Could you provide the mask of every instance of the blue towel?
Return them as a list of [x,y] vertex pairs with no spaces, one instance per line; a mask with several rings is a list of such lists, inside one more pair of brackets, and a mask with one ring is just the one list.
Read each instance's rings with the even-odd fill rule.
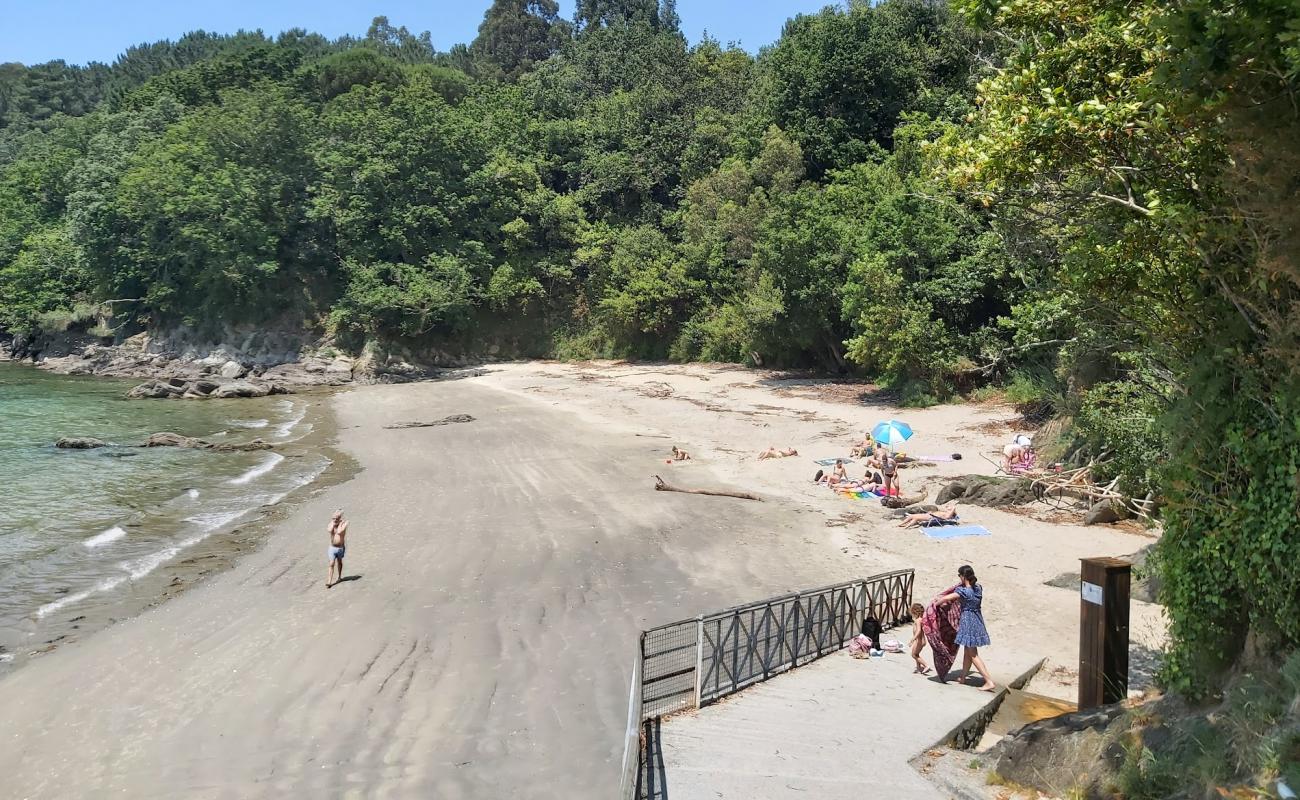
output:
[[831,466],[835,464],[837,460],[845,464],[849,464],[854,463],[852,459],[846,458],[827,458],[823,459],[818,459],[814,462],[822,466]]
[[991,535],[987,529],[978,525],[968,525],[964,526],[943,526],[927,527],[922,529],[927,537],[935,539],[949,539],[970,536],[986,536]]

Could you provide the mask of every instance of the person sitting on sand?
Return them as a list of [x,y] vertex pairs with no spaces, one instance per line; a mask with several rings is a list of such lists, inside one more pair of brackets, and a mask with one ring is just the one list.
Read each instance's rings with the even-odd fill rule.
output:
[[836,459],[832,473],[832,477],[838,482],[848,480],[847,470],[846,469],[842,459]]
[[328,529],[330,544],[328,549],[329,571],[326,584],[326,589],[343,579],[343,563],[346,547],[346,537],[348,529],[348,522],[343,516],[341,509],[333,513]]
[[779,450],[773,446],[769,446],[766,450],[760,452],[758,456],[759,460],[797,456],[798,452],[793,448],[788,448],[783,450]]
[[875,449],[875,443],[873,438],[869,432],[864,432],[864,437],[862,441],[851,448],[850,455],[855,458],[866,457],[870,455]]
[[916,663],[915,673],[924,675],[929,673],[930,668],[921,657],[921,653],[926,645],[926,640],[922,624],[925,608],[921,603],[913,603],[910,608],[913,625],[913,630],[910,645],[911,655]]
[[928,526],[957,520],[957,503],[953,503],[948,506],[942,507],[933,512],[926,512],[906,514],[899,526],[904,528]]
[[678,461],[690,460],[691,456],[687,451],[680,449],[676,446],[672,446],[671,451],[673,456],[673,460]]

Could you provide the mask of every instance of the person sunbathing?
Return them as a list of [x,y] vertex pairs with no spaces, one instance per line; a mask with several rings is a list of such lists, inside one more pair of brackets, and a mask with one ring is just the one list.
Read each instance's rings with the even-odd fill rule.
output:
[[690,454],[686,451],[675,446],[671,448],[673,460],[679,461],[690,460],[691,458]]
[[760,452],[758,456],[759,460],[797,456],[798,452],[793,448],[788,448],[783,450],[779,450],[773,446],[768,446],[770,447]]
[[850,455],[855,458],[868,456],[874,451],[875,445],[873,437],[868,433],[864,433],[864,438],[861,443],[855,445],[851,448]]
[[940,508],[933,512],[906,514],[899,526],[904,528],[928,526],[956,521],[958,517],[956,503],[949,506]]

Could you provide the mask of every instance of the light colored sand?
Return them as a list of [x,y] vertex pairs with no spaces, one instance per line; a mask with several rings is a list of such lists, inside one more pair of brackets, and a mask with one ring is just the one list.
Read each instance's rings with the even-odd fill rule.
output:
[[[904,566],[916,566],[921,594],[949,585],[957,564],[972,562],[987,585],[991,669],[1043,654],[1069,669],[1077,644],[1077,596],[1040,582],[1077,566],[1078,556],[1132,553],[1150,540],[1120,532],[1048,525],[1014,515],[971,508],[967,518],[994,531],[990,538],[937,542],[889,526],[880,507],[838,499],[808,483],[814,457],[842,454],[847,436],[897,412],[885,407],[835,404],[763,384],[763,374],[732,369],[538,365],[498,366],[459,381],[357,389],[337,397],[341,446],[365,468],[358,477],[302,504],[256,553],[231,571],[153,611],[40,659],[0,683],[6,738],[0,756],[6,796],[51,797],[116,794],[132,797],[606,797],[616,786],[632,646],[638,629],[743,601]],[[944,407],[904,415],[918,430],[914,452],[993,450],[1003,438],[963,429],[989,418],[989,409]],[[325,521],[333,507],[345,506],[354,521],[347,570],[362,577],[325,592]],[[764,503],[653,492],[655,472],[682,484],[749,488],[771,498]],[[386,422],[439,417],[470,412],[475,423],[400,431],[382,430]],[[800,457],[756,463],[754,453],[769,444],[798,446]],[[663,464],[669,441],[667,435],[696,455],[690,464]],[[1156,612],[1135,607],[1135,630],[1159,637]],[[986,464],[974,459],[929,471],[955,475]],[[842,527],[827,526],[846,511],[863,517]]]

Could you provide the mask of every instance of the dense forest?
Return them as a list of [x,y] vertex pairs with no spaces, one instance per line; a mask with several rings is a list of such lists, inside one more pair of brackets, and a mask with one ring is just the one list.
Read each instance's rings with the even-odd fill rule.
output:
[[1300,233],[1296,228],[1300,151],[1300,12],[1286,0],[989,0],[856,2],[788,20],[780,39],[755,55],[707,38],[690,46],[670,0],[581,0],[574,20],[560,19],[554,0],[494,0],[473,42],[439,53],[422,37],[378,17],[364,37],[330,40],[305,32],[204,34],[133,48],[113,64],[0,66],[0,330],[23,334],[97,321],[99,335],[234,322],[306,326],[353,350],[375,341],[476,348],[492,341],[514,355],[718,360],[852,372],[892,386],[908,404],[991,388],[1067,421],[1067,453],[1101,455],[1128,493],[1160,498],[1165,532],[1158,560],[1176,639],[1164,669],[1166,682],[1193,695],[1213,692],[1214,676],[1245,647],[1295,648],[1300,638]]

